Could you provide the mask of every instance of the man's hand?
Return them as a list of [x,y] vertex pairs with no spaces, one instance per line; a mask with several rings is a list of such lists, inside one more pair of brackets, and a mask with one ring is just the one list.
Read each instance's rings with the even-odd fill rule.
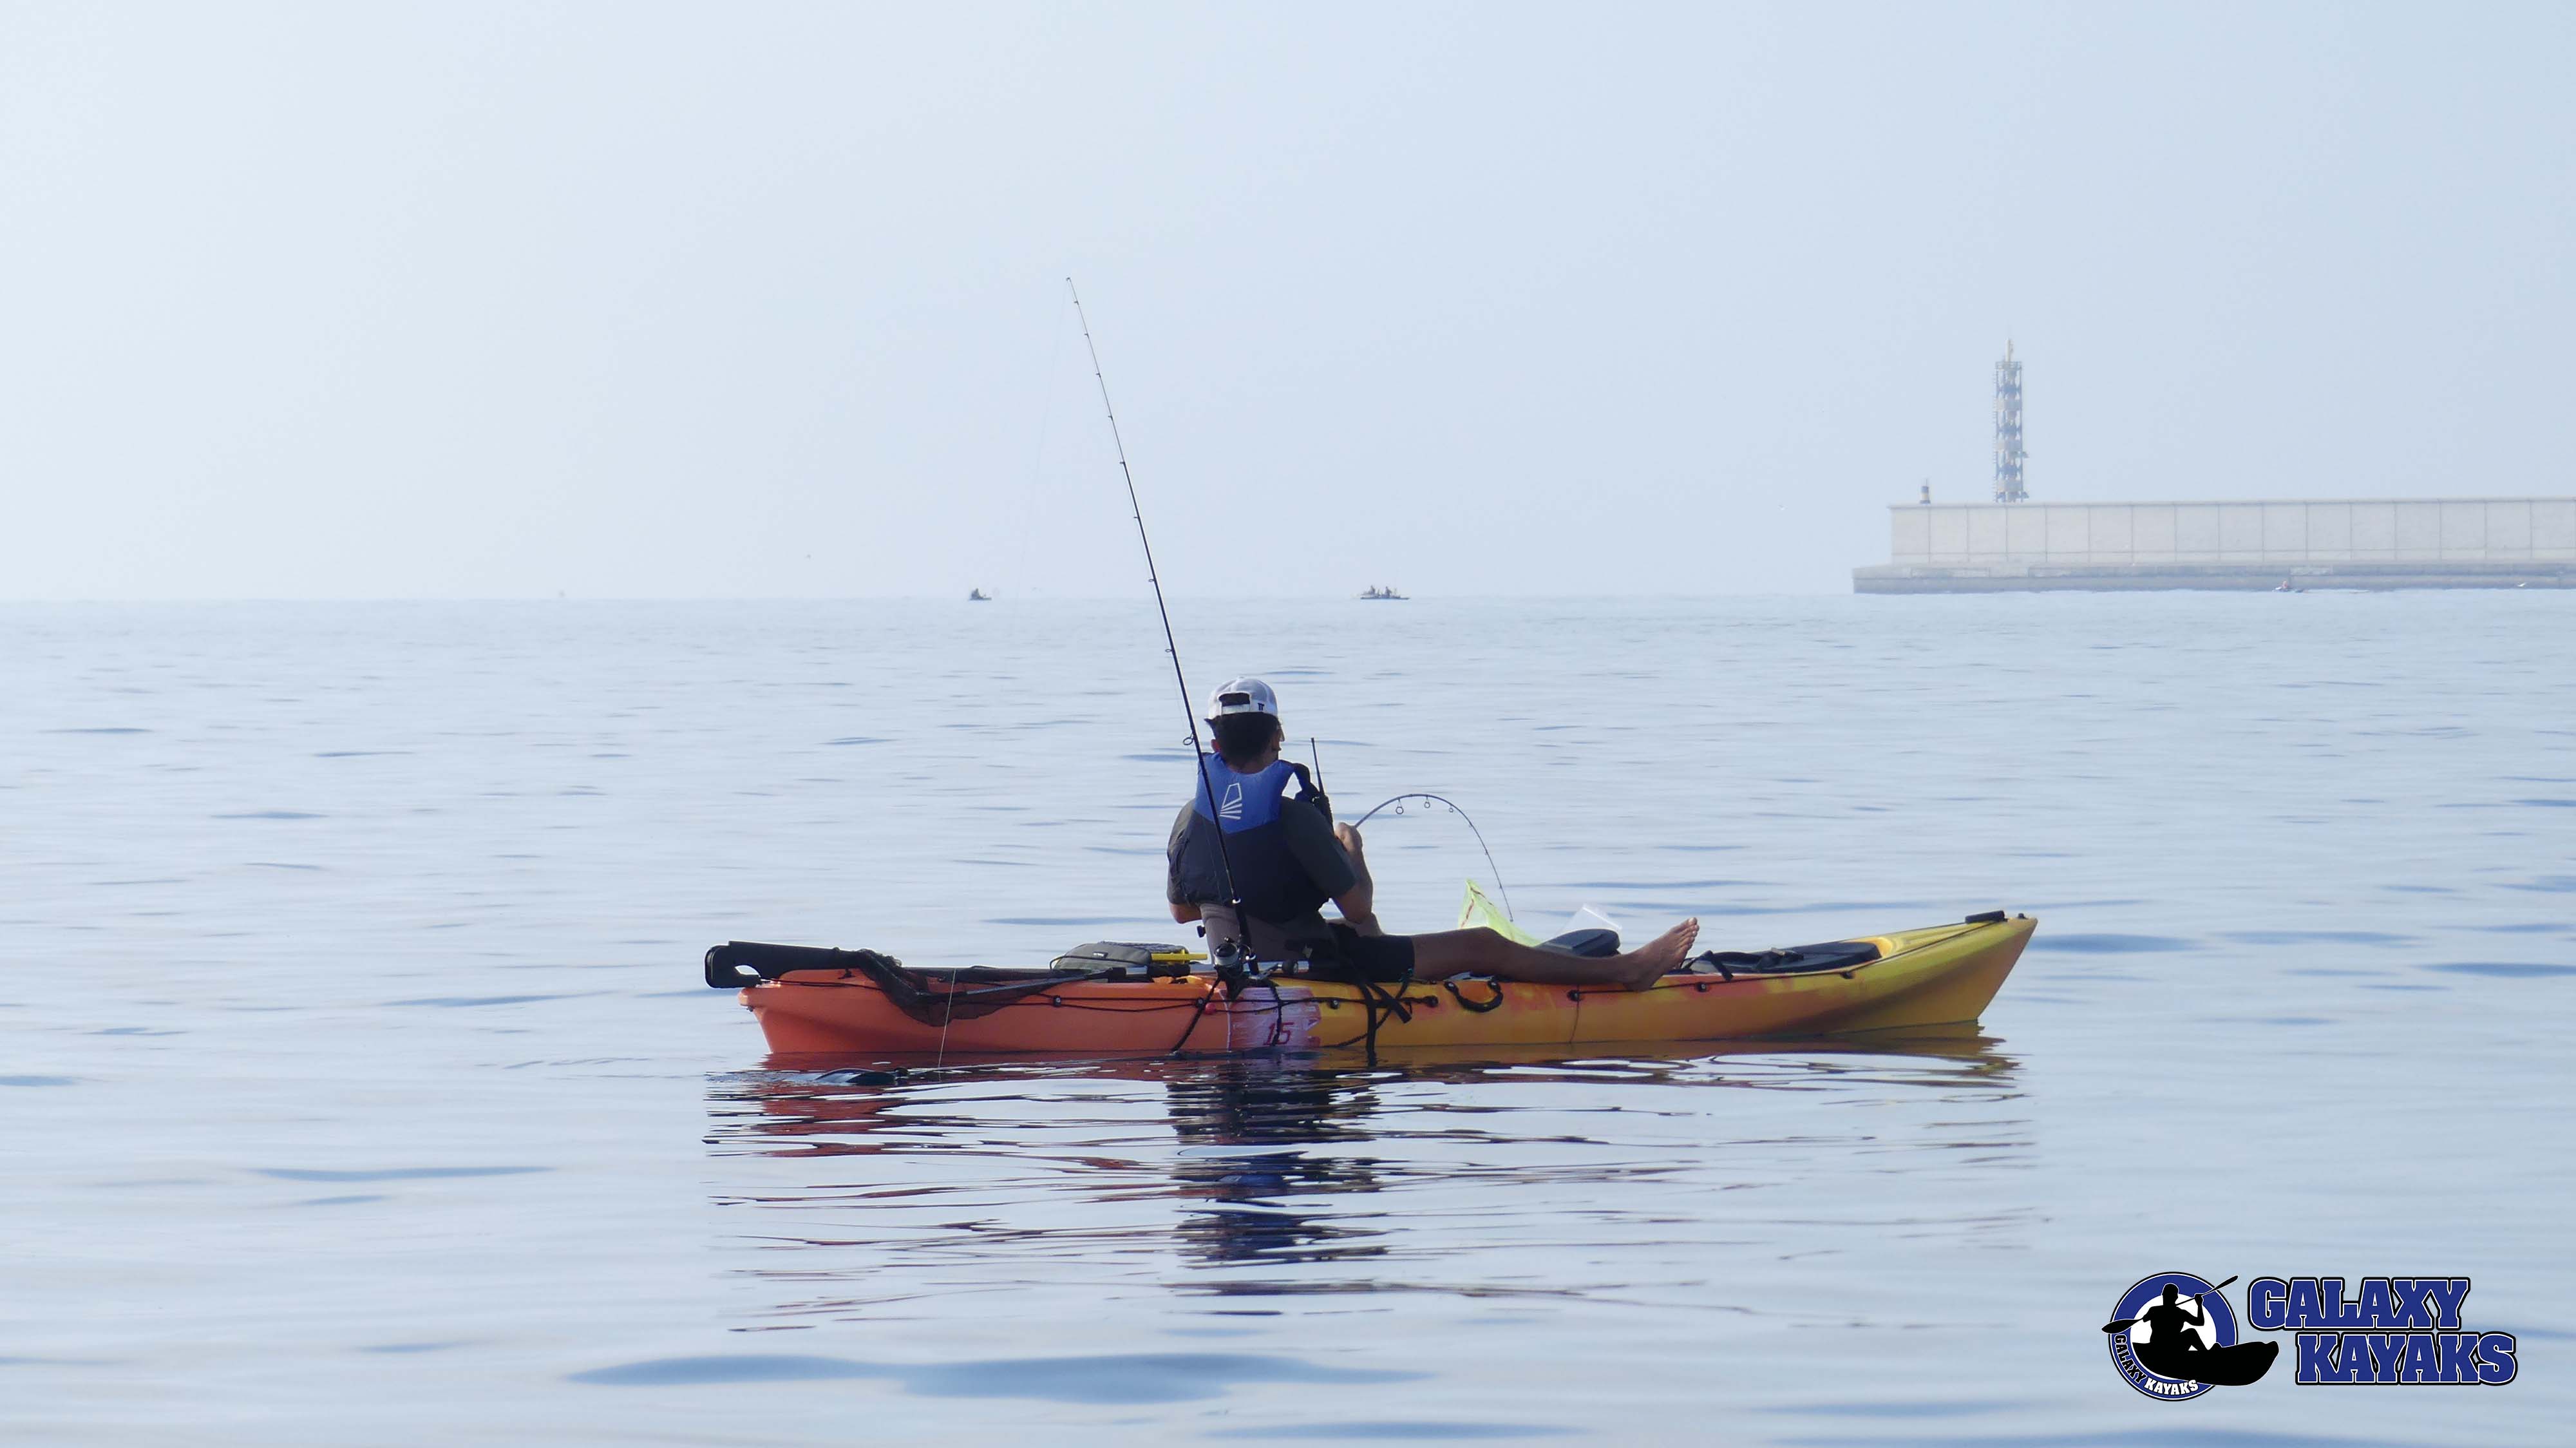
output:
[[1336,823],[1334,827],[1335,837],[1352,858],[1355,867],[1365,869],[1362,836],[1356,827],[1347,823]]

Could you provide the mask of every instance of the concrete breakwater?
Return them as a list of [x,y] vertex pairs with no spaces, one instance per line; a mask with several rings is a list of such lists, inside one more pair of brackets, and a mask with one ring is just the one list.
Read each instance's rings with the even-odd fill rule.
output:
[[2576,497],[2400,500],[2293,500],[2217,502],[1900,504],[1891,506],[1890,563],[1854,569],[1854,590],[1863,594],[2056,590],[2268,589],[2280,586],[2362,589],[2576,587]]

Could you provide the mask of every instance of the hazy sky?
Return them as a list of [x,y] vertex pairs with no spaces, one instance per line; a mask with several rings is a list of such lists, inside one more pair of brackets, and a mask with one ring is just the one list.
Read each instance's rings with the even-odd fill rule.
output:
[[1082,282],[1166,570],[1176,589],[1339,594],[1382,579],[1421,593],[1826,592],[1886,554],[1885,503],[1988,491],[1991,366],[2009,331],[2027,365],[2031,491],[2037,499],[2576,493],[2575,6],[1611,6],[111,5],[0,0],[0,597],[554,596],[1127,594],[1143,575],[1062,278]]

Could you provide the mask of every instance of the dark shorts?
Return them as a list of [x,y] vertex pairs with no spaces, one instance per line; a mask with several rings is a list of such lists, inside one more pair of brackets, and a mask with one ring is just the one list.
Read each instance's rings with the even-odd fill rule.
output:
[[1330,921],[1333,943],[1331,951],[1317,950],[1312,964],[1324,975],[1392,984],[1411,980],[1415,962],[1414,942],[1408,935],[1363,935],[1348,925]]

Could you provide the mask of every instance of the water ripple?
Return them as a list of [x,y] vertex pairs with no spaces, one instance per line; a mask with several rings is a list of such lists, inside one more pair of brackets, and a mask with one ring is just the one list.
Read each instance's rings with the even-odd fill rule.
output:
[[1030,1398],[1069,1403],[1118,1404],[1172,1403],[1220,1397],[1238,1384],[1372,1384],[1417,1380],[1425,1374],[1398,1370],[1330,1367],[1274,1355],[1179,1353],[1027,1358],[916,1364],[874,1364],[834,1357],[798,1355],[727,1355],[654,1359],[569,1374],[567,1380],[595,1385],[652,1387],[887,1378],[915,1395],[960,1398]]

